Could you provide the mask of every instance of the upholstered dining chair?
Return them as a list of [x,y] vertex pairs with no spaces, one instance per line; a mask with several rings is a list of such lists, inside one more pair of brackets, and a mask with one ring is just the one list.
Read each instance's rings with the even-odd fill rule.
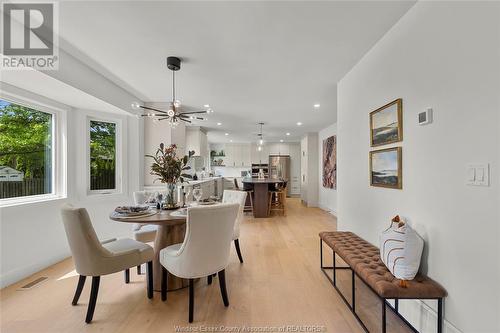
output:
[[163,302],[167,297],[167,272],[184,279],[189,279],[189,323],[193,322],[194,302],[194,279],[211,276],[217,273],[219,277],[219,284],[224,305],[229,307],[225,278],[225,269],[229,262],[231,242],[234,231],[234,225],[240,208],[240,204],[221,204],[212,206],[203,206],[188,208],[187,213],[187,224],[184,242],[170,246],[160,251],[159,259],[162,266],[161,295]]
[[[157,225],[147,225],[138,223],[134,223],[132,226],[133,235],[134,239],[140,242],[147,243],[155,241],[156,234],[158,227]],[[137,191],[133,193],[134,199],[134,203],[137,205],[141,205],[145,203],[147,199],[149,199],[156,192],[148,191]],[[137,268],[137,274],[142,275],[141,268],[140,264]]]
[[112,239],[102,242],[99,241],[96,234],[87,211],[85,208],[76,208],[66,203],[62,208],[61,213],[64,226],[71,252],[74,260],[76,271],[80,276],[73,300],[71,305],[76,305],[83,289],[85,282],[87,276],[92,276],[92,283],[89,303],[85,323],[91,323],[96,304],[100,280],[101,276],[129,269],[147,262],[147,295],[149,299],[153,298],[152,273],[152,261],[154,256],[154,252],[152,247],[146,244],[130,239]]
[[[245,216],[243,212],[247,196],[247,192],[243,191],[228,190],[224,190],[223,194],[222,203],[236,203],[240,205],[237,218],[236,218],[233,235],[233,239],[235,247],[240,263],[243,263],[243,260],[239,244],[240,228],[240,224]],[[210,277],[209,282],[210,284]]]

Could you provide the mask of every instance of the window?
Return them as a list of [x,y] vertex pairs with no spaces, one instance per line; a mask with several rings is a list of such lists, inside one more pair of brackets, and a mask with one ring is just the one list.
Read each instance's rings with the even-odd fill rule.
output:
[[49,194],[54,193],[54,179],[53,175],[54,165],[54,114],[37,110],[29,107],[13,103],[6,100],[0,99],[0,200],[10,198]]
[[90,120],[89,126],[90,138],[90,191],[98,191],[117,190],[116,154],[117,123],[94,120]]

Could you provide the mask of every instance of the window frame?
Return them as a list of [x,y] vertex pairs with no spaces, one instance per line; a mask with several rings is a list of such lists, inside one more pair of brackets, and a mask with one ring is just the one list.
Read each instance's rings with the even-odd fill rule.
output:
[[1,99],[11,103],[26,107],[52,115],[52,126],[51,130],[52,142],[52,147],[51,158],[52,162],[51,183],[51,193],[0,199],[0,207],[5,207],[60,199],[67,198],[66,161],[66,124],[67,110],[62,107],[59,107],[49,102],[43,100],[47,99],[39,95],[33,96],[29,92],[16,93],[10,93],[3,91],[0,94]]
[[[85,161],[86,165],[85,169],[86,175],[86,190],[87,196],[102,195],[106,195],[123,194],[123,183],[122,185],[123,173],[122,171],[123,167],[123,158],[122,131],[123,123],[121,119],[110,117],[99,117],[88,115],[86,118],[86,136]],[[92,190],[91,187],[90,150],[90,125],[92,121],[110,123],[115,124],[115,189],[96,190]]]

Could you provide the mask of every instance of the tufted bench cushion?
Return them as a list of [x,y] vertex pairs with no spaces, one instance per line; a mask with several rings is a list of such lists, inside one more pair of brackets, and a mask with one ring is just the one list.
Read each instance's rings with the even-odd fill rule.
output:
[[407,281],[407,288],[400,287],[399,281],[390,272],[381,260],[379,249],[373,245],[351,232],[322,232],[318,234],[322,240],[351,267],[359,277],[377,293],[380,297],[389,299],[398,298],[402,299],[406,298],[411,299],[434,299],[446,297],[446,291],[438,283],[423,275],[417,274],[414,280]]

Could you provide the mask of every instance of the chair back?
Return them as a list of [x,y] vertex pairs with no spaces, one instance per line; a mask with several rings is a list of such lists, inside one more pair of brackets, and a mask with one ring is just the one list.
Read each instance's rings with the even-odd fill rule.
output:
[[237,179],[238,178],[235,178],[233,179],[234,183],[234,188],[236,189],[240,189]]
[[247,192],[243,191],[228,190],[224,190],[223,194],[222,203],[236,203],[240,205],[238,212],[238,215],[235,222],[234,230],[233,239],[237,239],[240,234],[240,224],[244,217],[244,209],[247,196]]
[[100,257],[109,256],[112,254],[102,246],[97,236],[93,227],[88,213],[85,208],[76,208],[71,205],[67,204],[61,208],[61,214],[67,238],[74,261],[77,273],[81,275],[92,276],[101,262]]
[[211,206],[204,206],[188,208],[187,217],[187,227],[184,241],[178,253],[181,257],[179,270],[182,271],[184,276],[190,276],[193,278],[204,277],[222,270],[226,268],[229,262],[230,250],[235,221],[237,217],[239,208],[239,204],[222,204]]

